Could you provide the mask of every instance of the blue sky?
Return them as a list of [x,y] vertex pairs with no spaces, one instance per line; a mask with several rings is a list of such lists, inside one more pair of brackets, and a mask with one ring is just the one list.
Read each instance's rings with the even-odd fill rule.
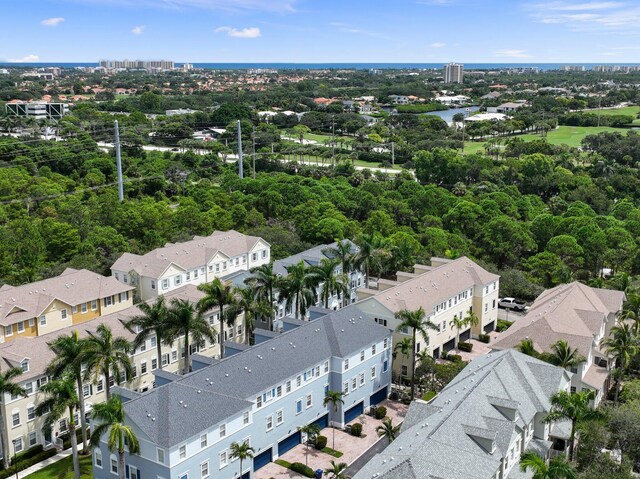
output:
[[1,0],[0,5],[3,26],[0,30],[0,61],[64,62],[77,61],[93,62],[102,58],[121,59],[170,59],[180,62],[458,62],[477,63],[601,62],[611,63],[640,62],[640,0],[281,0]]

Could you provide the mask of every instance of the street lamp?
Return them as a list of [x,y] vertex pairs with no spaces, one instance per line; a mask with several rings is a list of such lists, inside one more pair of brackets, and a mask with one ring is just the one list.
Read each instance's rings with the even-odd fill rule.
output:
[[18,461],[17,450],[16,446],[19,440],[20,441],[22,440],[20,439],[13,439],[12,442],[13,442],[14,452],[14,457],[15,475],[16,479],[19,479],[18,474],[19,471],[18,466]]

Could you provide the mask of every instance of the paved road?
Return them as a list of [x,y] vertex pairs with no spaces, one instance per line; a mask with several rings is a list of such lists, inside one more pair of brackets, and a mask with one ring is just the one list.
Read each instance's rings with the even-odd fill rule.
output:
[[513,311],[505,309],[499,309],[498,312],[498,319],[503,320],[512,321],[516,321],[521,318],[525,315],[522,313]]
[[386,438],[382,438],[377,442],[369,449],[365,452],[358,458],[347,468],[345,472],[348,477],[352,477],[377,454],[383,451],[387,447],[388,443]]

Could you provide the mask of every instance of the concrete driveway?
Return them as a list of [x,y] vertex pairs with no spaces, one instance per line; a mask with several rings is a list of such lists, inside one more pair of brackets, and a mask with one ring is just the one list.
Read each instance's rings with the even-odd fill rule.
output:
[[[336,458],[312,447],[308,448],[308,466],[314,470],[319,469],[325,470],[329,468],[332,460],[338,463],[342,462],[350,464],[364,454],[380,440],[376,431],[377,426],[382,422],[368,415],[361,415],[349,424],[358,422],[362,424],[362,437],[355,437],[339,429],[326,428],[320,433],[328,438],[327,446],[343,453],[340,458]],[[303,477],[274,463],[270,463],[255,473],[255,479],[286,479]],[[387,400],[379,404],[387,408],[387,417],[391,418],[394,425],[400,424],[404,418],[408,407],[400,402]],[[280,457],[282,459],[290,463],[299,462],[305,464],[306,445],[300,444]],[[335,431],[335,448],[333,446],[333,435]]]

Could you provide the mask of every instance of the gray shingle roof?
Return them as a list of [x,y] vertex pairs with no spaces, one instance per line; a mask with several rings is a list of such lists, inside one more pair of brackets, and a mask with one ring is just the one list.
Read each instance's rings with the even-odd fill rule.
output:
[[[483,356],[473,361],[429,404],[416,400],[410,407],[399,436],[389,447],[376,456],[355,475],[353,479],[371,479],[376,474],[376,479],[424,479],[435,477],[450,479],[478,479],[494,477],[500,465],[500,461],[516,434],[520,433],[524,424],[528,424],[538,412],[547,412],[550,407],[549,397],[569,382],[569,376],[564,370],[512,350],[508,350]],[[512,422],[500,411],[500,407],[509,407],[517,405],[518,421]],[[496,453],[490,454],[482,444],[485,440],[490,443],[495,438]],[[407,463],[411,468],[396,466]]]
[[[156,418],[152,425],[145,426],[144,432],[155,442],[166,447],[180,443],[249,406],[247,399],[253,400],[260,393],[334,356],[341,357],[361,350],[391,335],[388,329],[375,323],[373,319],[353,306],[349,306],[273,338],[183,377],[178,381],[153,389],[139,398],[125,403],[125,410],[131,421],[138,425],[149,424],[151,416]],[[194,414],[192,407],[184,408],[157,398],[169,395],[178,404],[180,399],[189,404],[197,405],[206,392],[208,398],[205,411],[224,411],[220,414]],[[179,422],[179,427],[172,427]]]
[[[319,245],[299,253],[280,260],[273,261],[273,269],[274,273],[284,276],[287,275],[286,267],[304,261],[307,266],[314,266],[319,265],[322,259],[328,259],[331,257],[323,252],[338,245],[336,241],[335,243]],[[342,240],[351,244],[351,248],[353,252],[358,250],[357,246],[349,240]]]

